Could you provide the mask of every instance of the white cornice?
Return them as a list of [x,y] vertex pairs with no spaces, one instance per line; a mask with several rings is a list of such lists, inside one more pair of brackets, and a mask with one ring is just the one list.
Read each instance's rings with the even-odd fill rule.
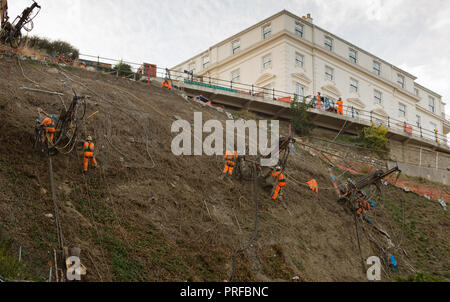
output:
[[303,82],[308,83],[306,84],[310,84],[313,81],[307,76],[305,75],[307,74],[301,73],[292,73],[291,76],[298,79]]
[[431,90],[423,86],[418,83],[414,82],[414,86],[419,88],[432,95],[439,98],[442,98],[442,96],[435,92],[434,92]]
[[417,104],[416,105],[416,109],[417,109],[437,119],[442,122],[445,122],[445,119],[443,117],[436,114],[424,108]]
[[321,90],[327,92],[331,93],[333,95],[337,98],[338,96],[339,98],[341,94],[340,92],[335,86],[331,85],[325,85],[321,87]]
[[259,77],[255,83],[257,86],[262,85],[267,82],[273,80],[276,76],[273,74],[266,73]]
[[366,105],[358,98],[349,98],[345,100],[348,101],[346,102],[352,103],[358,106],[362,109],[366,107]]
[[383,117],[387,117],[389,116],[387,112],[382,108],[380,107],[375,108],[377,109],[372,110],[372,112]]

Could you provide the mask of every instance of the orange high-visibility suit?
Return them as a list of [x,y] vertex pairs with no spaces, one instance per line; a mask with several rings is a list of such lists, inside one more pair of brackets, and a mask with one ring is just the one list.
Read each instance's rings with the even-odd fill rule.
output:
[[53,141],[53,139],[55,131],[55,121],[52,119],[48,117],[46,117],[42,122],[40,125],[44,128],[45,132],[42,137],[42,142],[44,142],[47,135],[48,133],[49,135],[50,141]]
[[356,212],[357,215],[364,214],[370,209],[370,204],[366,201],[361,199],[357,201],[359,202],[359,207]]
[[273,194],[272,199],[275,200],[277,199],[278,195],[282,189],[282,188],[286,186],[286,180],[284,175],[281,171],[277,171],[271,174],[275,178],[277,178],[277,185]]
[[340,98],[337,102],[338,107],[337,108],[337,114],[343,115],[343,102]]
[[223,172],[223,174],[229,173],[227,174],[232,175],[235,163],[238,156],[236,151],[233,152],[229,150],[226,150],[224,157],[225,161],[225,166]]
[[321,102],[321,98],[320,94],[317,94],[316,97],[317,104],[317,108],[320,109],[322,108]]
[[439,145],[440,143],[438,135],[438,130],[436,127],[435,132],[436,141]]
[[165,80],[165,81],[161,83],[161,87],[164,88],[169,89],[167,90],[171,90],[171,85],[169,81]]
[[84,157],[83,166],[84,172],[87,172],[89,159],[91,159],[92,163],[93,163],[94,167],[97,167],[97,162],[93,154],[94,148],[95,147],[93,142],[91,141],[85,141],[84,144],[83,148],[84,152]]
[[309,186],[310,189],[315,192],[318,193],[318,185],[315,179],[313,179],[311,180],[307,182],[306,182]]

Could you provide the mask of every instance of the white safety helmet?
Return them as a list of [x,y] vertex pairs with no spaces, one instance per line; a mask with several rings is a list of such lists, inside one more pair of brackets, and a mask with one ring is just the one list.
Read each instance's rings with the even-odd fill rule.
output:
[[280,171],[281,169],[281,167],[280,166],[276,166],[276,171]]
[[87,141],[92,141],[92,137],[90,135],[87,137]]

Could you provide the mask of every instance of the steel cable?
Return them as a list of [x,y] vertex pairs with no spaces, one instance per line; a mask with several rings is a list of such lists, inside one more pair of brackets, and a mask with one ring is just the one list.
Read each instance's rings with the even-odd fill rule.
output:
[[255,204],[255,216],[254,229],[253,234],[245,246],[236,250],[233,255],[233,264],[232,273],[229,281],[233,281],[235,277],[237,257],[238,253],[240,253],[249,248],[253,242],[256,238],[258,231],[258,185],[257,181],[258,179],[256,176],[256,166],[254,163],[252,167],[253,179],[253,193]]

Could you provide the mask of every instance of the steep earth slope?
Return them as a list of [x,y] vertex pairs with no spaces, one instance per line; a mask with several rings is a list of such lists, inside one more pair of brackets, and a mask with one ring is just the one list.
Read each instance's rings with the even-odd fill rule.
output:
[[[73,87],[80,95],[89,95],[86,116],[99,112],[84,121],[83,135],[91,135],[95,138],[97,159],[101,168],[91,168],[85,177],[82,173],[82,152],[78,148],[67,154],[59,153],[53,160],[58,203],[65,245],[81,247],[81,260],[89,270],[85,281],[219,281],[230,278],[233,252],[246,244],[254,232],[255,206],[251,182],[232,179],[218,179],[224,164],[220,156],[174,156],[171,151],[171,125],[177,118],[193,122],[193,111],[203,112],[203,119],[227,120],[226,115],[208,107],[203,107],[156,86],[132,82],[106,75],[71,69],[63,69],[4,57],[0,63],[0,226],[16,246],[23,246],[23,258],[35,280],[48,274],[47,262],[52,259],[57,243],[54,218],[47,215],[54,212],[49,186],[47,159],[33,153],[33,130],[38,108],[50,113],[59,113],[61,106],[70,102]],[[305,281],[367,281],[360,259],[375,255],[383,256],[364,231],[368,226],[359,220],[360,254],[352,215],[336,203],[336,196],[327,167],[320,158],[298,148],[298,155],[292,153],[287,164],[288,183],[281,202],[270,199],[268,190],[258,189],[258,234],[252,246],[237,257],[236,281],[290,281],[294,275]],[[396,251],[401,271],[396,273],[383,270],[383,280],[394,280],[415,274],[413,269],[441,279],[449,279],[449,260],[448,215],[438,204],[389,186],[385,190],[372,217],[391,234],[393,242],[402,246]],[[64,97],[22,90],[21,86],[64,92]],[[318,195],[309,190],[304,182],[316,178],[320,186]],[[403,211],[401,200],[405,201]]]

